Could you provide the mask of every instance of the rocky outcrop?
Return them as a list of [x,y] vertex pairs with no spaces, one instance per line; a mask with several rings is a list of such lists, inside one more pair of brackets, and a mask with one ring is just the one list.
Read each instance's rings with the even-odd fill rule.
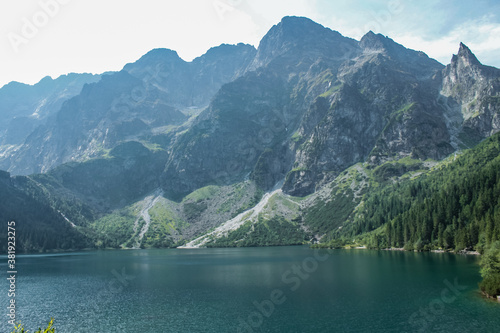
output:
[[458,54],[452,56],[451,63],[442,71],[442,85],[441,94],[445,105],[450,111],[462,118],[462,122],[459,126],[458,140],[462,146],[467,147],[499,131],[500,129],[500,70],[493,67],[482,65],[468,47],[461,43]]
[[229,84],[223,86],[207,109],[199,116],[197,122],[173,145],[173,153],[166,167],[163,178],[165,193],[169,193],[173,196],[181,196],[208,184],[227,184],[251,175],[255,177],[265,170],[271,172],[265,179],[258,176],[264,189],[268,189],[273,182],[283,178],[293,164],[293,152],[289,146],[290,139],[299,125],[304,114],[315,99],[328,88],[328,78],[337,70],[341,63],[359,51],[357,42],[319,25],[306,18],[286,17],[269,31],[260,43],[256,56],[243,76]]

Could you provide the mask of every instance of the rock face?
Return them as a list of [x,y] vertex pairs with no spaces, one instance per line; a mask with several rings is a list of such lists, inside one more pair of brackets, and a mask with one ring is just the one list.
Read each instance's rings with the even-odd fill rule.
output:
[[459,51],[457,55],[453,55],[451,62],[442,72],[442,85],[441,94],[443,98],[445,106],[453,112],[458,115],[458,121],[462,120],[462,124],[457,124],[459,128],[458,136],[458,140],[466,141],[461,143],[466,145],[470,142],[476,142],[497,132],[500,130],[500,70],[496,68],[482,65],[468,47],[461,43]]
[[187,118],[184,114],[163,102],[164,97],[161,92],[153,88],[148,88],[146,94],[135,96],[137,90],[143,87],[142,82],[125,71],[105,76],[97,83],[84,86],[80,94],[64,103],[59,112],[50,118],[45,125],[38,127],[26,140],[15,156],[15,163],[9,170],[14,173],[25,174],[41,172],[46,172],[52,168],[63,163],[73,161],[83,161],[87,159],[101,156],[125,139],[147,135],[152,127],[181,123]]
[[331,76],[344,61],[354,54],[359,53],[359,48],[356,41],[344,37],[305,18],[287,17],[271,29],[261,42],[255,58],[244,75],[221,88],[208,108],[200,114],[196,122],[173,146],[173,153],[165,169],[163,185],[165,192],[174,196],[181,196],[208,184],[228,184],[244,177],[262,175],[266,169],[272,171],[262,183],[266,190],[283,178],[293,165],[294,155],[293,148],[289,144],[290,139],[300,123],[303,115],[315,98],[326,90],[329,82],[321,78]]

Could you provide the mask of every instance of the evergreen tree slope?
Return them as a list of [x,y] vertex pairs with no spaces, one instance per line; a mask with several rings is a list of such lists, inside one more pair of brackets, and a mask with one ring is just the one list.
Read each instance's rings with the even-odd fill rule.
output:
[[482,251],[491,244],[500,239],[500,134],[496,134],[457,158],[451,163],[414,179],[388,185],[369,191],[363,203],[356,212],[355,217],[340,230],[334,233],[333,237],[354,236],[370,233],[363,240],[373,247],[403,247],[417,250],[438,248],[460,250],[466,249]]
[[[63,197],[51,195],[45,186],[29,177],[20,176],[11,178],[7,172],[0,171],[0,219],[6,226],[7,221],[15,221],[16,250],[18,253],[25,252],[80,249],[93,246],[85,230],[86,219],[92,219],[92,213],[72,196]],[[5,253],[7,249],[7,227],[0,229],[0,238],[5,241],[0,242],[0,252]]]

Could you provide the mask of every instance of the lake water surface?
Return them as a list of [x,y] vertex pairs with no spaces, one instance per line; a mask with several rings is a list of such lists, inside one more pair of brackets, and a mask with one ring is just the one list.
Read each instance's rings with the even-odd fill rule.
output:
[[[365,332],[476,332],[498,331],[500,324],[500,304],[482,299],[476,286],[480,280],[477,257],[435,253],[414,253],[390,251],[353,250],[316,251],[305,247],[272,247],[268,248],[131,250],[125,251],[105,251],[19,256],[16,292],[17,316],[29,329],[47,322],[50,317],[55,317],[57,333],[100,332]],[[3,278],[0,284],[3,313],[7,312],[7,282]],[[2,314],[1,332],[9,332],[6,317]],[[2,255],[0,269],[6,273],[6,258]]]

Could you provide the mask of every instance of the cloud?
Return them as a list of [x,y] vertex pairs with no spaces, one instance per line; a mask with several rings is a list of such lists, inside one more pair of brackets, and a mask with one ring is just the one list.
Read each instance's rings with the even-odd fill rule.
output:
[[179,1],[147,0],[140,3],[134,0],[99,0],[68,1],[50,21],[25,45],[20,45],[20,52],[14,53],[6,36],[13,31],[20,34],[24,17],[30,19],[41,10],[40,2],[50,0],[0,1],[0,86],[11,80],[34,83],[46,75],[55,76],[69,72],[91,72],[98,73],[110,70],[119,70],[125,63],[134,61],[153,48],[163,47],[176,50],[182,58],[188,61],[202,54],[211,47],[224,43],[244,42],[257,46],[260,40],[271,27],[287,15],[305,16],[348,37],[359,39],[369,30],[387,35],[407,47],[423,51],[445,64],[458,49],[459,42],[465,42],[483,63],[500,67],[500,20],[495,13],[500,13],[500,3],[496,0],[478,0],[474,2],[449,0],[412,2],[401,0],[275,0],[201,0]]
[[250,17],[256,28],[253,34],[253,44],[257,47],[261,39],[269,30],[272,26],[280,22],[281,19],[286,16],[304,16],[316,21],[318,21],[319,16],[316,4],[316,0],[290,0],[286,1],[286,5],[279,1],[257,0],[215,0],[218,1],[225,1],[230,4],[233,3],[236,12],[243,13],[249,17]]
[[486,16],[479,19],[466,21],[461,24],[456,26],[444,36],[436,38],[424,38],[418,35],[409,33],[408,32],[396,35],[391,37],[399,43],[409,48],[423,51],[433,58],[445,64],[449,63],[451,56],[457,53],[460,41],[466,44],[482,63],[493,66],[500,67],[500,23],[491,22],[490,17]]

